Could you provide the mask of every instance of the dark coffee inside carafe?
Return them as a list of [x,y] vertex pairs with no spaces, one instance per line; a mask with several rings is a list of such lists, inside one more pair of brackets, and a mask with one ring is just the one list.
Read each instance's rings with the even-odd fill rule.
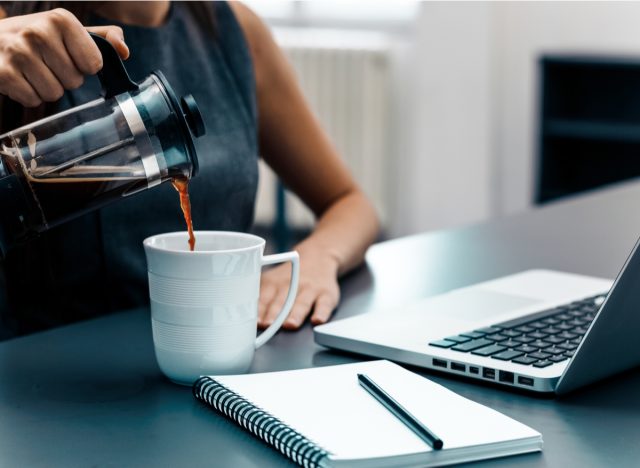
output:
[[146,188],[148,183],[144,173],[133,166],[94,165],[58,166],[41,163],[39,158],[26,159],[19,148],[12,144],[12,138],[8,137],[0,140],[0,167],[4,172],[2,180],[2,195],[7,204],[11,204],[16,220],[16,234],[25,240],[55,226],[105,205],[112,201]]
[[[65,222],[79,215],[90,212],[119,198],[128,193],[134,193],[147,187],[147,182],[144,176],[125,175],[119,176],[101,177],[97,175],[78,178],[46,178],[32,179],[28,181],[38,203],[42,213],[46,215],[47,226],[51,227]],[[114,168],[105,168],[105,170],[114,170]]]
[[189,237],[188,244],[189,242],[190,251],[194,251],[196,241],[193,229],[193,225],[191,213],[191,207],[188,189],[189,178],[181,177],[176,177],[171,180],[174,187],[178,191],[180,199],[180,204],[185,220],[187,227]]

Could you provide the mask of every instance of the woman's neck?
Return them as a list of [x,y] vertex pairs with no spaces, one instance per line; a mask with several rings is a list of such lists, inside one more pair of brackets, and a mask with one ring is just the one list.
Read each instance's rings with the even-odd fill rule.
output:
[[105,18],[117,21],[125,24],[148,27],[157,27],[163,24],[170,10],[170,1],[147,1],[143,2],[133,1],[112,1],[107,2],[103,2],[101,6],[95,10],[97,13]]

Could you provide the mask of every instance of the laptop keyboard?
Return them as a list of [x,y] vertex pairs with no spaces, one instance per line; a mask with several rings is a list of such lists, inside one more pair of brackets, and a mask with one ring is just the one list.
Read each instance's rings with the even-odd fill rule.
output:
[[484,328],[449,337],[428,343],[433,346],[515,363],[542,368],[567,360],[571,358],[605,299],[605,295],[597,295],[562,306],[529,315]]

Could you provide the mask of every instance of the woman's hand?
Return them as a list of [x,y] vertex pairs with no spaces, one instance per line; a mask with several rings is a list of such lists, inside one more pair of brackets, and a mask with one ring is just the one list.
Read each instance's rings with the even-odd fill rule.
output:
[[96,74],[103,66],[101,53],[86,31],[94,32],[106,38],[114,46],[121,57],[126,60],[130,53],[125,43],[121,28],[112,26],[85,28],[73,14],[66,10],[60,8],[54,10],[27,15],[7,18],[0,20],[0,93],[6,95],[26,107],[35,107],[44,102],[52,102],[61,98],[65,89],[74,89],[83,85],[84,75]]
[[[315,325],[327,322],[339,302],[340,292],[337,279],[339,265],[337,260],[320,249],[315,247],[299,247],[298,251],[300,256],[300,277],[298,293],[290,314],[283,324],[283,328],[290,330],[298,329],[312,312],[311,322]],[[261,280],[261,288],[259,302],[259,317],[258,324],[260,328],[265,328],[273,322],[283,306],[289,287],[291,268],[286,264],[263,272]]]

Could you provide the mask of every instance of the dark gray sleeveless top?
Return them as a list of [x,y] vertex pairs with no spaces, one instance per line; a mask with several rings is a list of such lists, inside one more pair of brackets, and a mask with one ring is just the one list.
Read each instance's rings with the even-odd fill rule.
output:
[[[223,2],[212,2],[215,22],[215,34],[200,27],[186,3],[175,2],[165,24],[155,29],[120,24],[132,55],[124,64],[134,81],[140,81],[154,70],[161,69],[178,96],[191,93],[197,101],[206,124],[206,135],[195,142],[201,171],[190,183],[194,227],[198,230],[246,230],[251,226],[258,177],[257,162],[257,117],[253,68],[247,45],[241,29],[228,5]],[[187,229],[179,205],[178,194],[170,184],[166,183],[135,196],[125,199],[52,230],[33,243],[10,253],[5,264],[8,304],[2,312],[3,326],[14,334],[27,332],[147,303],[148,295],[143,239],[153,234]],[[99,82],[92,76],[80,89],[66,94],[60,108],[72,107],[96,98],[99,94]],[[115,24],[100,18],[95,18],[94,24]]]

